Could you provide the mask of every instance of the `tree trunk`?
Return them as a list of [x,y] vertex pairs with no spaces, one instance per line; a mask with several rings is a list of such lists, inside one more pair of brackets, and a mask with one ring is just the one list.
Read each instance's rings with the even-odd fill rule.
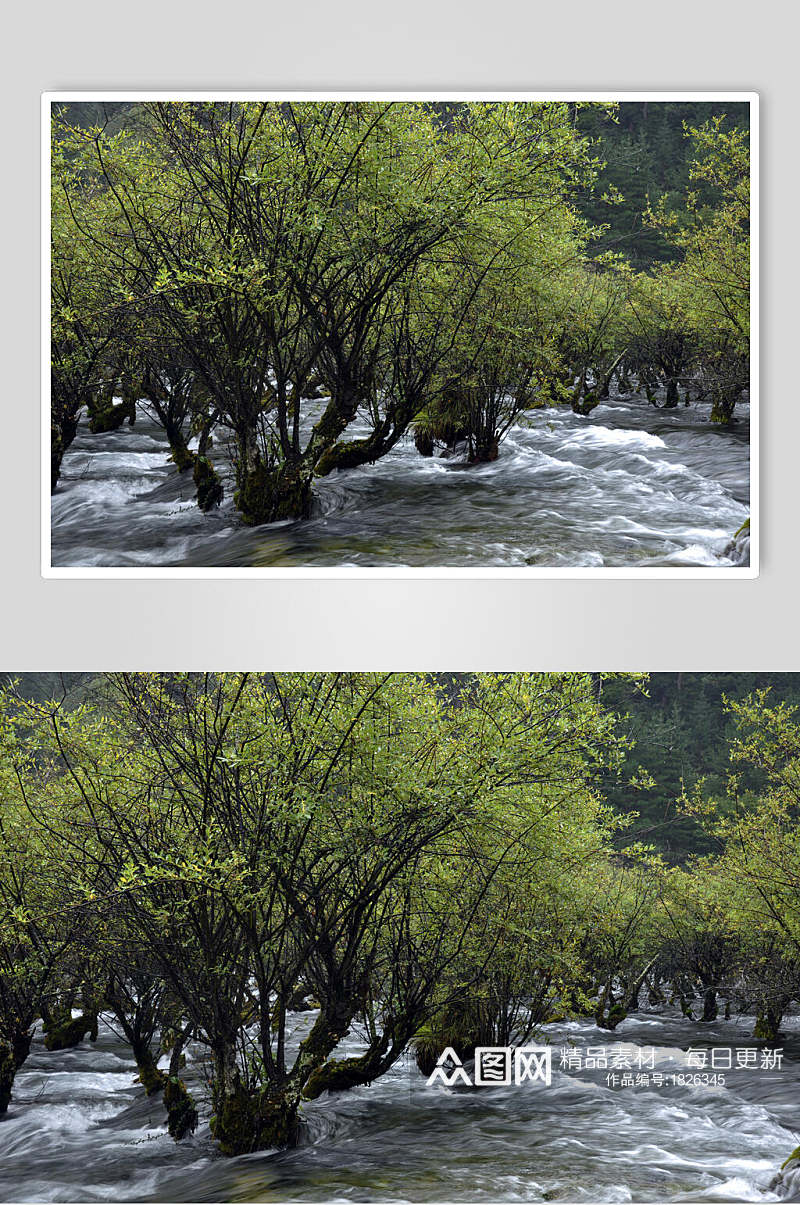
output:
[[766,1005],[758,1014],[753,1036],[757,1039],[761,1039],[770,1042],[777,1041],[779,1036],[779,1028],[782,1018],[782,1009],[777,1005]]
[[702,1022],[710,1023],[717,1019],[718,1011],[716,992],[714,988],[707,988],[704,995],[704,1000],[703,1011],[701,1019]]
[[258,458],[252,468],[240,463],[237,475],[239,487],[233,499],[244,523],[254,526],[286,519],[304,519],[310,517],[312,508],[311,472],[301,464],[285,463],[276,468],[269,468]]
[[74,440],[77,430],[80,405],[72,409],[63,410],[51,420],[51,493],[55,492],[60,475],[63,456]]
[[171,452],[171,456],[180,474],[193,467],[196,459],[195,454],[189,450],[181,425],[176,423],[166,422],[165,429]]
[[212,1132],[223,1154],[234,1155],[249,1153],[258,1150],[288,1147],[296,1143],[299,1131],[299,1109],[304,1087],[316,1069],[323,1064],[331,1052],[348,1031],[353,1011],[335,1006],[327,1013],[321,1013],[308,1035],[301,1043],[293,1069],[283,1082],[258,1088],[247,1088],[242,1082],[235,1064],[234,1048],[228,1045],[215,1053],[215,1079],[212,1085],[212,1096],[215,1110],[212,1122]]
[[87,1034],[93,1042],[97,1040],[98,1028],[98,1014],[82,1014],[73,1020],[71,1016],[71,1010],[54,1019],[52,1017],[46,1026],[44,1043],[47,1051],[58,1051],[77,1047]]
[[337,1092],[368,1084],[385,1073],[397,1058],[413,1030],[409,1027],[408,1033],[404,1033],[401,1040],[392,1039],[386,1034],[382,1035],[362,1056],[340,1060],[330,1060],[311,1073],[303,1089],[303,1098],[309,1100],[317,1099],[324,1091]]
[[22,1030],[13,1033],[10,1039],[0,1040],[0,1118],[6,1114],[11,1099],[14,1080],[17,1072],[26,1060],[30,1051],[32,1033]]
[[221,503],[224,493],[221,481],[211,461],[205,456],[199,455],[194,459],[193,478],[197,491],[196,496],[198,507],[205,513]]
[[476,439],[468,463],[473,464],[490,463],[498,459],[499,454],[499,443],[498,439],[494,433],[488,436],[481,436]]
[[712,404],[711,421],[717,424],[725,425],[731,422],[738,398],[739,391],[733,391],[724,387],[714,386],[711,391]]
[[598,1003],[595,1014],[595,1021],[598,1027],[612,1031],[627,1017],[627,1011],[621,1002],[615,1002],[614,996],[609,984],[605,984]]
[[353,386],[347,385],[338,387],[332,394],[331,399],[312,431],[306,452],[309,461],[318,462],[321,456],[336,443],[358,411],[359,395]]
[[150,1049],[149,1043],[133,1040],[131,1044],[134,1056],[139,1072],[139,1079],[145,1089],[145,1093],[149,1096],[162,1089],[165,1084],[165,1076],[157,1067],[157,1062]]
[[114,386],[112,384],[95,391],[88,401],[89,429],[94,434],[117,431],[127,419],[131,427],[135,421],[135,411],[136,401],[133,390],[123,387],[121,401],[115,405],[113,398]]

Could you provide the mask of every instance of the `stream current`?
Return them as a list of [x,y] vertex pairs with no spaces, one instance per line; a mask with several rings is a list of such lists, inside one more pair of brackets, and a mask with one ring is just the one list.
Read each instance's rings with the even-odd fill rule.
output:
[[[612,1035],[586,1020],[545,1026],[542,1034],[553,1049],[553,1083],[471,1089],[430,1086],[407,1057],[373,1085],[322,1098],[304,1107],[304,1131],[297,1149],[231,1158],[218,1155],[209,1133],[205,1103],[197,1133],[177,1145],[168,1137],[160,1095],[146,1098],[128,1049],[102,1020],[98,1043],[49,1055],[39,1035],[16,1081],[9,1115],[0,1124],[0,1201],[286,1201],[469,1202],[561,1200],[573,1202],[759,1202],[800,1199],[799,1181],[788,1175],[781,1186],[773,1183],[777,1168],[798,1143],[797,1101],[800,1090],[800,1016],[785,1020],[782,1068],[764,1071],[750,1067],[725,1073],[725,1087],[671,1085],[668,1073],[685,1068],[685,1049],[754,1048],[752,1016],[705,1025],[685,1020],[675,1009],[632,1014]],[[654,1050],[655,1067],[668,1081],[662,1087],[607,1086],[607,1070],[559,1070],[561,1050],[585,1051],[590,1046],[603,1046],[608,1054]],[[204,1049],[190,1046],[184,1076],[199,1099],[204,1093]],[[299,1041],[316,1014],[291,1014],[292,1042]],[[356,1035],[341,1045],[341,1054],[363,1050]]]
[[327,566],[579,567],[722,566],[745,563],[740,553],[731,559],[730,541],[749,514],[749,404],[737,406],[736,422],[726,429],[710,424],[708,405],[659,411],[642,398],[626,396],[600,405],[586,418],[563,407],[538,410],[509,432],[494,463],[468,468],[454,459],[420,457],[408,435],[377,464],[332,475],[315,484],[315,514],[310,520],[247,528],[236,516],[230,472],[225,473],[225,498],[220,508],[205,516],[196,508],[191,473],[178,474],[169,457],[164,432],[140,410],[135,427],[92,436],[84,419],[63,463],[62,479],[52,501],[52,565],[60,567],[280,567]]

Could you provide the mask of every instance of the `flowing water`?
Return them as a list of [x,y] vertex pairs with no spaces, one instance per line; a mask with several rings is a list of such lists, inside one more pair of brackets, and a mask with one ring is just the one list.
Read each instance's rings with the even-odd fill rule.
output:
[[[48,1054],[37,1037],[30,1059],[19,1074],[9,1115],[0,1125],[0,1198],[4,1201],[403,1201],[744,1202],[800,1199],[800,1185],[790,1175],[773,1185],[776,1169],[798,1143],[797,1099],[800,1086],[800,1017],[787,1019],[782,1069],[725,1071],[726,1086],[608,1087],[605,1070],[560,1070],[559,1052],[603,1046],[607,1055],[653,1051],[654,1067],[666,1076],[685,1067],[685,1048],[752,1047],[752,1017],[701,1026],[669,1010],[631,1015],[612,1035],[584,1021],[544,1027],[553,1051],[553,1083],[459,1090],[429,1085],[406,1058],[373,1085],[319,1100],[305,1107],[305,1129],[298,1148],[229,1159],[217,1154],[204,1120],[195,1135],[176,1145],[168,1136],[159,1097],[148,1100],[134,1078],[134,1063],[109,1026],[101,1023],[99,1041],[72,1051]],[[203,1093],[202,1050],[192,1048],[185,1075],[194,1093]],[[295,1043],[310,1024],[311,1013],[292,1016]],[[342,1047],[349,1054],[360,1048],[355,1038]]]
[[738,406],[736,423],[726,430],[710,423],[707,405],[659,411],[639,397],[614,398],[583,418],[562,407],[533,411],[525,426],[514,426],[502,444],[497,462],[470,469],[452,459],[422,459],[408,437],[376,464],[328,477],[317,484],[313,519],[249,528],[238,522],[229,473],[223,506],[206,516],[194,505],[191,474],[179,475],[170,461],[163,432],[141,412],[135,427],[93,437],[84,423],[64,460],[62,479],[52,501],[52,562],[54,566],[410,566],[517,567],[726,566],[747,563],[741,548],[731,553],[731,538],[749,515],[749,404]]

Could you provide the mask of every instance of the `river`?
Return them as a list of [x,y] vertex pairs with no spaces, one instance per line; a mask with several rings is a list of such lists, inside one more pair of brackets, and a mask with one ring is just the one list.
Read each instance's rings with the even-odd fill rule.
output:
[[421,458],[407,437],[377,464],[331,476],[317,483],[314,518],[248,529],[236,518],[229,479],[223,506],[206,516],[195,507],[190,474],[178,475],[168,457],[164,434],[142,411],[134,427],[93,437],[84,422],[64,459],[62,479],[52,501],[52,565],[60,567],[404,566],[457,567],[572,567],[731,566],[730,540],[749,514],[749,404],[737,406],[737,421],[728,430],[711,424],[707,405],[659,411],[639,397],[614,398],[584,418],[563,407],[533,411],[525,425],[514,426],[502,444],[497,462],[470,469],[452,460]]
[[[686,1048],[752,1048],[752,1016],[702,1026],[667,1008],[632,1015],[612,1034],[596,1029],[588,1019],[547,1026],[543,1031],[553,1051],[553,1083],[458,1090],[429,1085],[408,1058],[373,1085],[319,1100],[305,1107],[305,1130],[298,1148],[229,1159],[217,1154],[205,1120],[193,1136],[176,1145],[167,1135],[160,1097],[145,1098],[128,1050],[104,1021],[96,1044],[50,1055],[37,1036],[30,1058],[18,1076],[9,1115],[0,1124],[0,1198],[4,1201],[292,1201],[467,1202],[560,1200],[576,1202],[755,1202],[800,1199],[789,1185],[770,1187],[778,1167],[798,1143],[797,1101],[800,1090],[800,1016],[786,1020],[782,1068],[769,1071],[747,1067],[727,1073],[725,1087],[670,1085],[669,1074],[684,1069]],[[560,1070],[559,1051],[586,1052],[589,1046],[604,1046],[609,1060],[614,1052],[649,1055],[667,1082],[661,1087],[607,1086],[607,1070]],[[185,1075],[193,1092],[203,1093],[203,1048],[191,1047]],[[308,1029],[313,1013],[291,1014],[294,1042]],[[346,1054],[362,1048],[355,1036],[342,1045]]]

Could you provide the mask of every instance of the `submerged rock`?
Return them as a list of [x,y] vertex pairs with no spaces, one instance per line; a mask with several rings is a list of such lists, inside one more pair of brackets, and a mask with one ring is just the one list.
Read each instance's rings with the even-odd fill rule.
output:
[[723,555],[731,560],[734,565],[746,566],[750,564],[750,519],[748,518],[735,534],[724,550]]
[[782,1165],[778,1173],[773,1177],[768,1186],[769,1191],[775,1192],[781,1199],[795,1200],[800,1199],[800,1147],[796,1147]]

